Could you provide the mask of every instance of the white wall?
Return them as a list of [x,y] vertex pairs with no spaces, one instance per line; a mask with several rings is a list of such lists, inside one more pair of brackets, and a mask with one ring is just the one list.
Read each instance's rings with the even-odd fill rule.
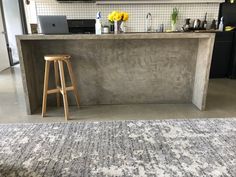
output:
[[[186,3],[182,4],[149,4],[143,5],[145,4],[136,5],[138,4],[120,5],[97,5],[93,3],[59,3],[54,0],[49,0],[41,2],[36,1],[38,15],[65,15],[69,18],[74,19],[81,18],[95,18],[97,11],[101,11],[103,16],[103,23],[107,23],[107,17],[108,13],[114,10],[127,11],[130,15],[130,19],[127,23],[128,27],[129,27],[129,31],[135,32],[139,32],[144,31],[145,17],[148,12],[152,13],[153,19],[153,25],[156,30],[158,24],[165,24],[165,28],[170,28],[170,15],[174,7],[180,8],[179,27],[183,25],[185,18],[196,18],[203,19],[206,11],[208,13],[208,17],[209,23],[214,19],[218,19],[219,3],[200,3],[190,4],[187,2],[191,2],[194,0],[186,0]],[[28,16],[29,21],[37,22],[34,16],[30,15],[32,16]],[[37,11],[31,9],[31,13],[35,13]]]
[[1,33],[4,32],[3,20],[2,16],[1,7],[0,9],[0,71],[1,71],[9,67],[10,65],[8,55],[6,44],[6,41],[5,34]]
[[36,13],[37,15],[36,9],[36,5],[34,0],[31,0],[29,5],[26,4],[24,0],[25,10],[25,11],[27,22],[27,24],[28,32],[31,33],[30,23],[31,24],[37,23],[37,17]]
[[2,0],[4,12],[5,19],[7,31],[9,46],[10,46],[12,50],[12,54],[13,60],[14,62],[19,61],[18,53],[17,48],[15,35],[18,35],[23,33],[22,30],[21,20],[19,8],[18,0]]

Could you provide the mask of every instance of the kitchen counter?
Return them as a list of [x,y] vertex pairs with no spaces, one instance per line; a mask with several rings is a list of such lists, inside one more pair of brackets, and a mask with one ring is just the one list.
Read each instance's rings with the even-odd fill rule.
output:
[[[41,107],[43,88],[44,66],[44,55],[49,54],[59,54],[66,53],[72,55],[72,64],[78,83],[78,88],[81,99],[81,105],[120,104],[126,104],[171,103],[175,104],[192,103],[200,110],[205,110],[210,67],[215,35],[214,33],[127,33],[115,35],[111,34],[98,36],[94,35],[25,35],[17,36],[17,41],[19,52],[21,68],[27,108],[28,114],[32,114]],[[48,101],[49,105],[54,106],[56,102],[54,96],[50,96]],[[73,97],[69,97],[69,101],[73,106],[75,103]],[[49,86],[54,87],[54,81],[52,76]],[[65,78],[69,81],[67,73]]]
[[78,39],[86,40],[84,39],[91,40],[101,40],[108,39],[106,40],[113,39],[150,39],[173,38],[178,39],[182,38],[187,39],[200,39],[209,38],[210,34],[198,32],[198,33],[185,32],[165,33],[154,33],[156,32],[150,33],[143,32],[139,32],[137,33],[126,33],[114,35],[115,34],[105,34],[101,35],[89,34],[75,34],[55,35],[46,35],[42,34],[24,35],[20,35],[16,37],[20,40],[52,40],[80,40]]

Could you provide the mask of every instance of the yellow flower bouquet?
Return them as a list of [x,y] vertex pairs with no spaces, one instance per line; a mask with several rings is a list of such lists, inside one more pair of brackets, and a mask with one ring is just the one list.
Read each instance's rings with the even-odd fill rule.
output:
[[108,16],[108,19],[111,24],[114,24],[115,27],[114,28],[115,33],[121,32],[125,32],[126,30],[124,25],[124,21],[125,23],[129,18],[129,14],[126,12],[122,12],[115,11],[111,12]]
[[126,12],[122,12],[115,11],[111,12],[108,16],[108,20],[112,23],[116,22],[115,21],[119,22],[120,21],[124,21],[124,22],[128,20],[129,18],[129,14]]

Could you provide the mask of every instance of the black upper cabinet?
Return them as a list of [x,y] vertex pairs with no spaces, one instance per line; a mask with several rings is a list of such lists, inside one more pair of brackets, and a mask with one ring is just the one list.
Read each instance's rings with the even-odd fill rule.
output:
[[95,0],[55,0],[60,3],[65,3],[78,2],[95,2]]

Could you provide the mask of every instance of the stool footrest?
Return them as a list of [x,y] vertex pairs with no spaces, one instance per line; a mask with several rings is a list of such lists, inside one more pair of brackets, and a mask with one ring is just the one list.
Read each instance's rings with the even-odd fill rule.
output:
[[[63,94],[62,89],[59,87],[55,89],[48,90],[47,93],[48,94],[60,93]],[[73,91],[74,89],[74,87],[72,86],[68,87],[66,87],[66,91]]]

